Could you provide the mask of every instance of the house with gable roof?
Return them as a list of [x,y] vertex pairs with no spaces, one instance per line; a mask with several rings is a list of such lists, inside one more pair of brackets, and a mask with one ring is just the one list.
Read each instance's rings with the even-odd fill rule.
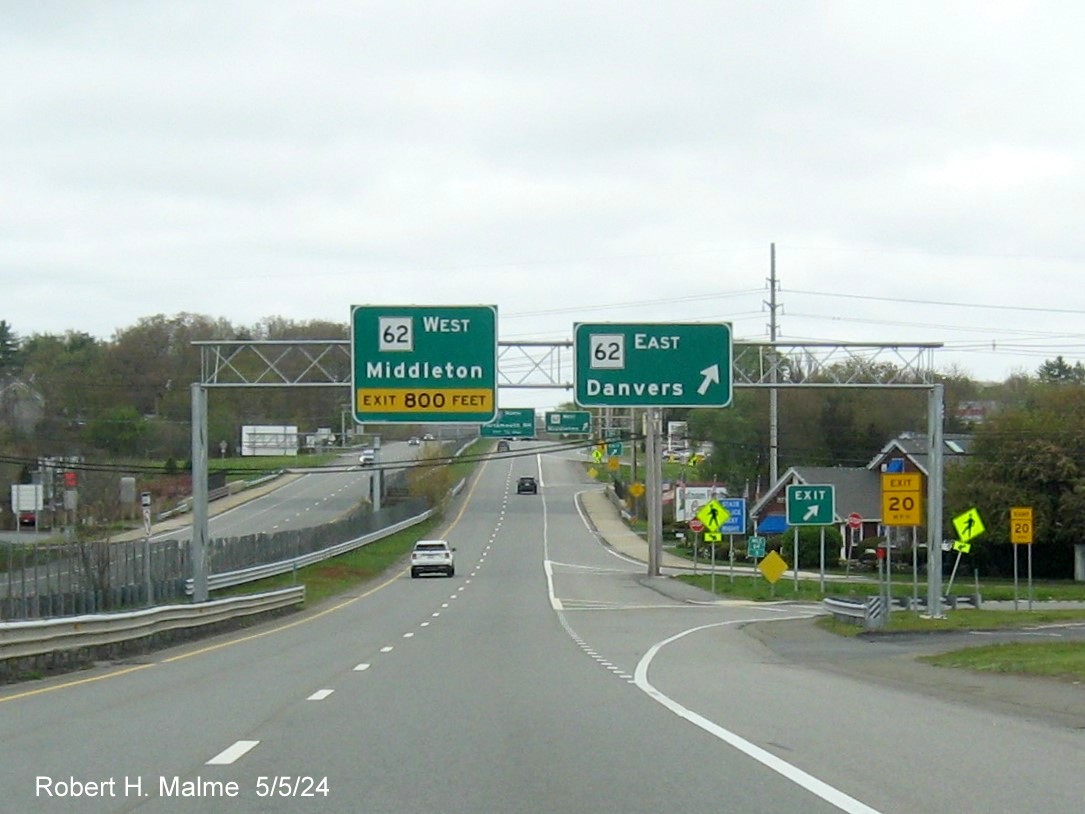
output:
[[[843,536],[848,539],[848,516],[855,514],[862,519],[851,539],[856,543],[885,535],[886,528],[882,526],[881,477],[883,472],[919,472],[926,488],[929,453],[926,434],[905,433],[891,441],[864,467],[813,467],[797,466],[789,468],[750,509],[749,513],[758,534],[770,535],[781,534],[788,530],[786,499],[787,486],[793,485],[830,484],[834,486],[835,512],[833,523],[839,527]],[[944,436],[943,462],[945,466],[957,465],[965,459],[971,447],[971,436],[954,434]]]
[[17,378],[0,379],[0,426],[8,428],[17,434],[30,435],[45,415],[45,400],[41,393],[29,384]]

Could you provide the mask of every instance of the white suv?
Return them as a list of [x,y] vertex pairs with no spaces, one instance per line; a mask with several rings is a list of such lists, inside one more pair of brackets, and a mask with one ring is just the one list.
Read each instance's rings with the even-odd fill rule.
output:
[[453,553],[454,549],[444,540],[418,540],[415,545],[411,555],[411,577],[416,578],[425,573],[442,573],[449,577],[454,576],[455,572]]

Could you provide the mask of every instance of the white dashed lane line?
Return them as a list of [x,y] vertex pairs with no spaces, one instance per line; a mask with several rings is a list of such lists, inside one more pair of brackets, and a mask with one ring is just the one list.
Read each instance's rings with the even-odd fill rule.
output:
[[312,701],[320,701],[324,700],[334,693],[334,689],[322,689],[315,692],[308,697],[307,700]]
[[249,751],[259,744],[259,740],[239,740],[229,747],[214,757],[207,761],[206,765],[229,765],[234,763]]

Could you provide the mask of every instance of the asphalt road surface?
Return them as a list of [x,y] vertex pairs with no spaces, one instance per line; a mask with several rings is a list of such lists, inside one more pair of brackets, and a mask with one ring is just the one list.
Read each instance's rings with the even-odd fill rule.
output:
[[[574,498],[587,484],[578,466],[555,457],[524,456],[490,460],[451,510],[444,534],[457,549],[457,577],[410,579],[402,572],[279,622],[134,660],[0,690],[0,810],[24,812],[495,812],[730,812],[1039,813],[1081,812],[1085,795],[1082,731],[1057,718],[1043,719],[847,669],[844,649],[865,646],[823,637],[808,625],[814,606],[705,602],[704,594],[644,577],[642,565],[618,558],[597,539]],[[540,495],[515,495],[516,478],[529,473],[540,479]]]

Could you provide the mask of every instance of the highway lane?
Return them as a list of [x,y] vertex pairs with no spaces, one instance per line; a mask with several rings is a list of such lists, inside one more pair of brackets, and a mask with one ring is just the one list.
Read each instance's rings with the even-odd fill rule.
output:
[[[277,624],[116,665],[0,691],[0,787],[13,811],[604,812],[886,811],[1080,811],[1081,779],[1063,775],[1082,757],[1076,733],[958,708],[783,661],[740,630],[748,621],[809,615],[811,607],[687,603],[642,578],[643,567],[620,560],[601,545],[578,513],[573,495],[588,486],[577,468],[552,456],[491,460],[453,511],[446,535],[457,548],[457,577],[410,580],[402,575]],[[118,797],[52,799],[34,795],[35,777],[113,780]],[[327,778],[327,795],[260,797],[260,777]],[[161,798],[161,777],[170,791],[173,782],[238,783],[238,798]],[[515,495],[515,479],[525,473],[540,477],[540,496]],[[150,797],[122,794],[125,778]]]
[[[231,537],[311,527],[331,522],[352,510],[362,499],[369,499],[375,468],[358,466],[357,450],[344,454],[328,471],[303,474],[269,493],[209,518],[209,533],[212,538]],[[395,463],[413,461],[422,447],[413,447],[404,442],[391,442],[383,446],[380,453],[380,467],[393,472]],[[153,539],[190,539],[191,525],[177,529],[154,533]]]
[[[350,512],[363,500],[369,500],[375,468],[358,466],[358,453],[353,451],[342,456],[338,467],[329,467],[327,471],[297,475],[272,491],[227,510],[212,514],[208,521],[211,539],[237,537],[312,527],[332,522]],[[68,562],[58,561],[49,564],[47,574],[44,569],[38,574],[36,587],[32,575],[24,586],[24,576],[14,568],[0,582],[0,597],[50,592],[50,586],[65,585],[72,588],[72,568]],[[396,463],[413,461],[420,453],[421,447],[409,445],[405,442],[392,442],[382,446],[379,465],[388,475],[396,470]],[[167,528],[152,532],[152,540],[190,540],[191,524],[178,527],[175,521],[167,524]],[[137,548],[130,553],[136,562],[142,559],[142,550]],[[129,563],[117,562],[114,567],[117,573],[129,567]],[[75,574],[82,573],[82,568],[75,568]]]
[[[843,810],[910,811],[991,812],[1079,812],[1085,795],[1085,778],[1078,769],[1085,750],[1080,729],[993,709],[991,705],[947,700],[914,687],[870,682],[817,667],[816,660],[832,665],[831,652],[801,663],[779,656],[742,629],[753,621],[801,617],[817,610],[793,604],[766,606],[738,602],[684,607],[651,589],[638,563],[628,575],[621,560],[602,546],[593,552],[551,540],[550,551],[554,601],[582,644],[624,674],[632,674],[637,686],[668,709],[714,735],[721,742],[773,769],[802,787],[849,797],[839,802]],[[842,647],[864,647],[847,639]]]
[[[543,498],[514,495],[515,478],[533,465],[531,458],[487,463],[448,535],[457,548],[458,574],[454,579],[395,579],[296,620],[272,627],[32,686],[6,689],[0,696],[0,731],[4,732],[0,782],[13,811],[341,811],[345,812],[478,811],[717,811],[729,799],[745,812],[765,803],[773,810],[830,811],[789,784],[731,789],[728,776],[701,771],[699,759],[712,740],[645,697],[628,680],[603,667],[578,645],[552,610],[543,565]],[[259,797],[260,777],[327,777],[327,797]],[[41,796],[38,779],[105,783],[116,796],[58,800]],[[173,782],[239,783],[239,798],[163,798],[176,788]],[[554,522],[557,535],[591,539],[574,510]]]

